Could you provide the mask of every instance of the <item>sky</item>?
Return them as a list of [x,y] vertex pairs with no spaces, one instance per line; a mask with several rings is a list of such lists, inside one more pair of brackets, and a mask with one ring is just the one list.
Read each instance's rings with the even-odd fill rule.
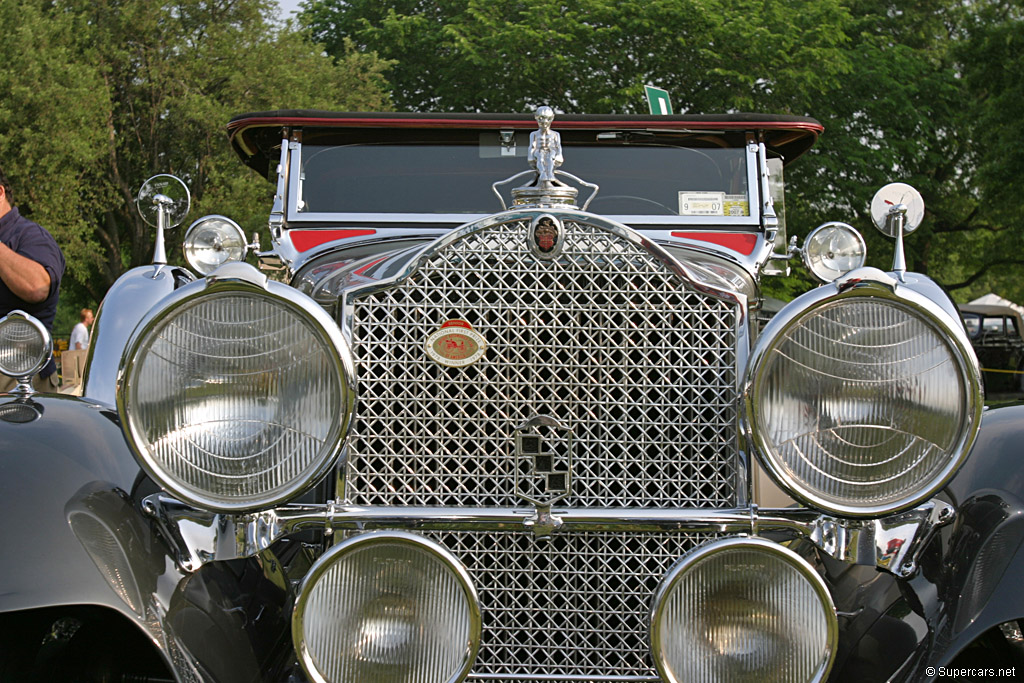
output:
[[281,10],[281,18],[290,18],[292,13],[299,9],[300,0],[278,0]]

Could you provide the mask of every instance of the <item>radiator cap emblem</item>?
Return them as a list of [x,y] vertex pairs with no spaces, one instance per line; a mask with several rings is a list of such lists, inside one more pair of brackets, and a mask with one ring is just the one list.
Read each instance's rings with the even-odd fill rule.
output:
[[439,364],[449,367],[464,367],[470,365],[484,356],[487,346],[485,337],[474,329],[467,321],[459,319],[453,319],[445,322],[439,329],[428,336],[425,345],[425,352],[433,360]]

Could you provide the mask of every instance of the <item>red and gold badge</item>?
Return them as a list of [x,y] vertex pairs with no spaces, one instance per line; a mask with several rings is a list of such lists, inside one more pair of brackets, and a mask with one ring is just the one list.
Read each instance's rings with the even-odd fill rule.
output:
[[471,325],[465,320],[453,319],[445,322],[440,329],[429,335],[425,343],[425,352],[433,360],[439,364],[449,367],[465,367],[477,361],[485,354],[487,345],[484,336],[473,329]]

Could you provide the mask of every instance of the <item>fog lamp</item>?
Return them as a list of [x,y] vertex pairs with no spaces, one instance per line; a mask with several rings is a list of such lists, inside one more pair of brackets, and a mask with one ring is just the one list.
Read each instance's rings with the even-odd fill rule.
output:
[[465,679],[475,659],[480,640],[481,619],[477,595],[466,570],[446,549],[428,539],[402,532],[380,532],[355,536],[329,550],[310,570],[299,591],[292,619],[293,642],[307,673],[312,680],[333,683],[361,683],[365,681],[387,681],[397,683],[457,683]]
[[671,683],[687,681],[777,682],[820,681],[826,677],[834,659],[839,634],[834,606],[822,579],[807,562],[789,549],[761,538],[731,538],[705,545],[683,557],[667,574],[656,594],[651,617],[651,649],[656,668],[663,679]]

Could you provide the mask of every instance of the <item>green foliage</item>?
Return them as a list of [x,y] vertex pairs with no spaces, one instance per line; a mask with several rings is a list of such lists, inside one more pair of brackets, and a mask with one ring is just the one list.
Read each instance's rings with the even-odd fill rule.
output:
[[[964,198],[963,221],[949,230],[944,246],[952,249],[949,282],[962,286],[965,300],[992,291],[1017,302],[1024,302],[1024,279],[1020,275],[1024,260],[1024,213],[1020,210],[1024,189],[1024,157],[1016,150],[1014,141],[1021,131],[1021,112],[1024,108],[1024,4],[1019,0],[983,0],[972,4],[973,12],[965,17],[962,30],[963,38],[955,46],[969,109],[963,119],[969,128],[974,145],[972,182],[969,194]],[[969,232],[955,229],[963,226],[975,229]],[[962,248],[964,241],[971,249]]]
[[809,3],[793,0],[581,0],[570,4],[555,0],[447,0],[441,3],[410,0],[321,0],[308,3],[302,18],[332,53],[347,39],[397,61],[391,73],[395,105],[413,110],[520,111],[544,102],[568,113],[643,112],[643,86],[650,83],[671,90],[678,110],[713,111],[761,106],[781,111],[799,111],[805,108],[791,97],[794,92],[807,92],[829,86],[849,66],[842,50],[843,32],[823,29],[843,25],[849,18],[838,0]]
[[173,173],[184,179],[194,196],[189,221],[206,213],[230,214],[249,232],[264,229],[272,186],[243,167],[229,150],[224,127],[230,117],[243,112],[300,107],[381,111],[390,107],[384,75],[389,64],[370,53],[360,53],[343,42],[331,57],[303,31],[275,23],[276,3],[265,0],[183,0],[160,2],[141,0],[7,0],[0,5],[0,17],[7,35],[0,48],[3,64],[14,65],[0,72],[0,161],[14,184],[17,204],[55,235],[69,262],[57,321],[74,323],[82,306],[95,306],[107,288],[125,269],[151,261],[154,233],[136,213],[134,196],[145,179],[157,173]]

